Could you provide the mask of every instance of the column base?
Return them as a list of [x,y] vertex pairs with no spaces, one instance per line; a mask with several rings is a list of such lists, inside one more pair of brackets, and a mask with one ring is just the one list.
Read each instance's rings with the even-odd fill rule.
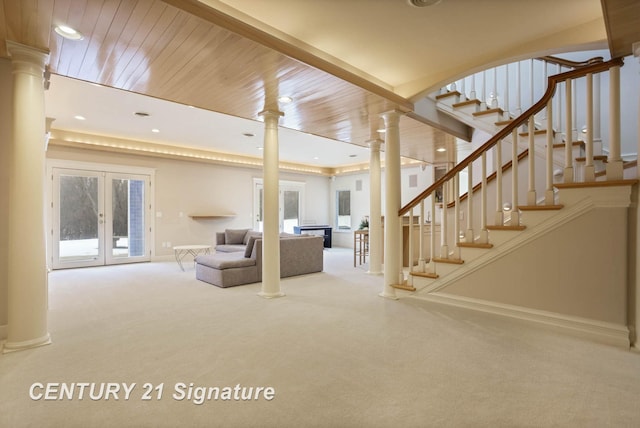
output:
[[258,293],[258,296],[267,299],[277,298],[286,296],[286,294],[282,292],[270,293],[264,292],[262,291]]
[[378,294],[381,297],[392,300],[399,300],[397,296],[396,297],[395,292],[391,293],[389,293],[385,291]]
[[383,271],[367,271],[366,273],[370,275],[382,275],[383,273]]
[[51,344],[51,338],[49,332],[46,335],[36,339],[20,342],[12,342],[8,341],[3,344],[2,350],[2,354],[11,353]]

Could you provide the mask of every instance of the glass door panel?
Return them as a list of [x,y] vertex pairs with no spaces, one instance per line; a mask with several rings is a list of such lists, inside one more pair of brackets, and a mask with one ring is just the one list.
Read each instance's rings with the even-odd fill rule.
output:
[[281,230],[284,232],[294,234],[294,226],[298,226],[300,223],[300,192],[296,190],[285,190],[282,192],[281,203],[283,207],[281,211],[281,220],[280,224],[282,224]]
[[145,192],[147,181],[146,177],[123,176],[111,174],[107,174],[108,191],[107,200],[111,203],[110,220],[106,233],[110,237],[107,264],[147,260],[149,259],[147,248],[147,232],[145,210],[147,205]]
[[103,240],[104,236],[103,177],[99,174],[85,171],[57,170],[54,175],[54,187],[55,191],[54,210],[54,267],[60,268],[69,267],[92,266],[104,264]]

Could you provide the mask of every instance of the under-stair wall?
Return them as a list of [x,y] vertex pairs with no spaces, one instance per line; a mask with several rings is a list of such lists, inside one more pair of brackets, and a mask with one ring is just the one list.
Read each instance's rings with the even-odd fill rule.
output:
[[623,185],[594,188],[560,189],[558,197],[564,207],[560,210],[523,212],[521,220],[527,229],[519,231],[491,230],[488,236],[494,247],[488,249],[460,249],[464,265],[443,273],[438,279],[423,279],[415,282],[417,290],[411,297],[456,305],[572,329],[613,344],[629,347],[629,331],[627,327],[627,220],[631,198],[631,186]]

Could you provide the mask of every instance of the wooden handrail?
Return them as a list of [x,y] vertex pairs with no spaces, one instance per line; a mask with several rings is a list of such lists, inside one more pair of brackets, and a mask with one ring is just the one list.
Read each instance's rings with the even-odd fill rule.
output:
[[578,68],[582,67],[596,63],[603,63],[603,57],[594,57],[587,60],[578,62],[556,57],[552,56],[544,56],[536,59],[550,63],[568,67],[573,68]]
[[615,58],[605,62],[595,63],[591,65],[551,76],[548,77],[548,82],[547,89],[541,99],[497,133],[485,143],[456,165],[442,177],[418,195],[407,204],[399,210],[398,215],[402,216],[417,205],[437,189],[453,178],[464,169],[472,162],[481,156],[483,152],[487,151],[509,135],[516,129],[527,121],[529,117],[539,112],[546,106],[548,101],[552,98],[555,92],[557,84],[566,80],[584,76],[591,73],[591,74],[603,72],[615,66],[622,66],[624,63],[622,58]]

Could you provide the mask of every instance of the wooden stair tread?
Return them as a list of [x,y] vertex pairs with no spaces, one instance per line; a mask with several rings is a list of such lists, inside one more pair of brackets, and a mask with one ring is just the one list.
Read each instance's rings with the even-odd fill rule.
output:
[[434,262],[439,263],[459,264],[463,264],[464,262],[464,260],[460,259],[450,259],[438,258],[434,257],[433,260]]
[[501,230],[514,231],[518,231],[525,230],[527,226],[521,225],[514,226],[510,225],[492,225],[487,227],[488,230]]
[[396,289],[400,289],[408,291],[416,291],[416,288],[412,286],[405,284],[393,284],[390,286]]
[[479,100],[475,99],[471,100],[468,100],[461,102],[453,104],[454,109],[455,108],[462,107],[469,105],[480,105],[481,103]]
[[[607,162],[608,158],[606,155],[595,155],[597,156],[593,156],[593,160],[597,160]],[[586,161],[586,157],[578,157],[574,159],[578,162],[584,162]]]
[[488,249],[493,248],[493,244],[489,243],[479,243],[473,242],[469,243],[465,242],[458,242],[457,245],[458,247],[467,248],[477,248]]
[[583,182],[561,183],[557,183],[553,185],[559,189],[581,188],[598,187],[623,186],[628,185],[633,185],[638,183],[638,179],[633,179],[629,180],[617,180],[601,181]]
[[[563,142],[564,143],[559,143],[553,144],[553,148],[556,149],[561,148],[565,148],[565,143]],[[574,141],[573,143],[572,141],[572,146],[583,146],[585,142],[581,141]]]
[[561,205],[520,205],[519,204],[518,209],[522,211],[534,211],[539,210],[537,211],[552,210],[559,210],[563,208],[565,206]]
[[436,95],[436,100],[438,100],[453,96],[460,96],[461,94],[460,92],[456,91],[449,91],[449,92],[442,94]]
[[496,126],[504,126],[509,124],[514,121],[512,120],[514,119],[507,119],[509,120],[504,120],[496,122],[495,123]]
[[426,272],[412,271],[408,273],[411,275],[425,278],[437,279],[440,276],[434,273]]
[[[538,130],[534,130],[534,135],[539,135],[546,134],[548,130],[544,129],[536,129]],[[519,133],[519,136],[524,137],[529,135],[529,132],[523,132]],[[552,132],[555,134],[555,131]]]
[[497,113],[501,114],[505,112],[502,109],[498,108],[494,108],[492,109],[488,109],[472,113],[473,116],[479,116],[491,114],[496,113]]

